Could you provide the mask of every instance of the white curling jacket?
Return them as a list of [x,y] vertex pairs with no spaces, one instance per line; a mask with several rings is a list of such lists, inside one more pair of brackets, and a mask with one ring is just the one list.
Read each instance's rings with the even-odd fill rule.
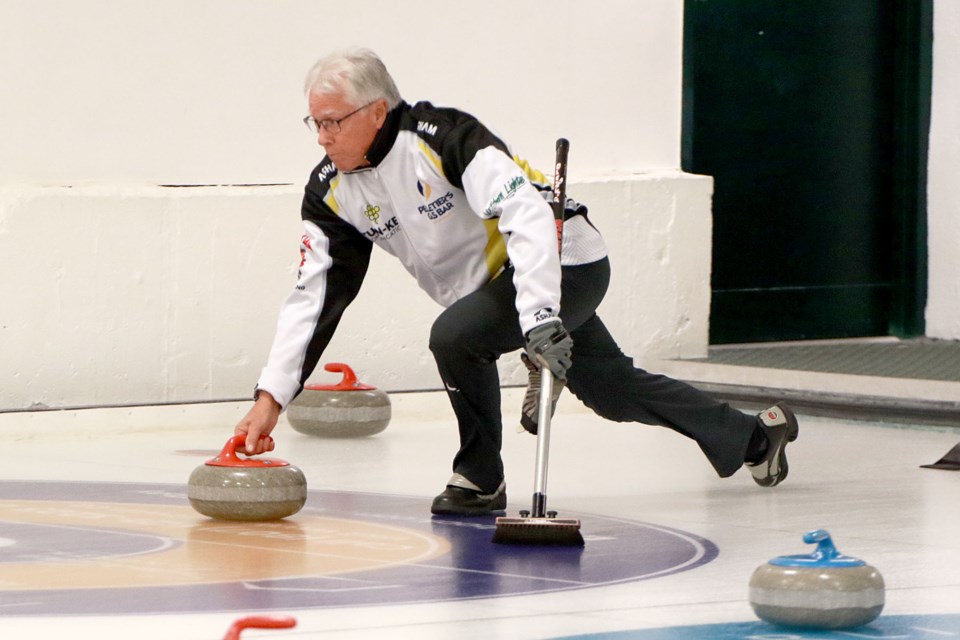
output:
[[[270,392],[283,409],[294,399],[317,364],[345,309],[358,293],[366,272],[373,243],[397,258],[425,292],[445,308],[496,277],[509,264],[513,265],[517,309],[523,333],[557,316],[560,309],[560,266],[552,211],[547,201],[551,193],[547,178],[510,153],[508,147],[475,118],[463,112],[422,102],[412,106],[403,102],[390,112],[366,156],[371,166],[341,173],[327,156],[310,174],[301,208],[304,225],[298,282],[282,307],[272,348],[256,387]],[[587,208],[569,199],[566,204],[562,253],[562,264],[586,264],[607,256],[603,240],[587,219]]]

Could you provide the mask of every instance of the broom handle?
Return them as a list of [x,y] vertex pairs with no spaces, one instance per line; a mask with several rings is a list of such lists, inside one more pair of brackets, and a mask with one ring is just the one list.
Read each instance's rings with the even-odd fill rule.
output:
[[549,450],[550,429],[552,416],[552,398],[554,377],[547,364],[541,361],[541,381],[538,412],[538,428],[533,501],[532,508],[532,517],[541,518],[546,516],[546,491]]
[[[533,517],[543,518],[546,513],[546,483],[549,452],[550,423],[552,416],[552,400],[554,377],[547,364],[541,360],[541,381],[538,412],[538,433],[532,513]],[[555,145],[556,156],[551,207],[554,215],[556,230],[558,253],[562,253],[562,239],[564,212],[566,196],[566,174],[570,142],[564,138],[559,138]]]

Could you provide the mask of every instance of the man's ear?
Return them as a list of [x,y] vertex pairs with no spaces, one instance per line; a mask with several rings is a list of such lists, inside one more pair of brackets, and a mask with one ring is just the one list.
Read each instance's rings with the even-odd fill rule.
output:
[[380,99],[373,105],[375,120],[377,127],[381,128],[383,125],[389,112],[389,108],[385,99]]

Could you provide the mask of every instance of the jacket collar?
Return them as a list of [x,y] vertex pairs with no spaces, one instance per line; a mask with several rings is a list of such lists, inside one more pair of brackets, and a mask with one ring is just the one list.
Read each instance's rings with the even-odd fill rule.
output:
[[409,109],[407,102],[402,101],[388,113],[383,125],[377,133],[365,155],[370,167],[375,167],[380,164],[392,148],[397,138],[403,113]]

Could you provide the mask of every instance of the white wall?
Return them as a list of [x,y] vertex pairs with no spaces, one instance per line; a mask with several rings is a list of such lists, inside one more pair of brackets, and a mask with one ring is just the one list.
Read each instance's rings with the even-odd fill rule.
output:
[[[268,350],[278,309],[296,274],[301,186],[322,152],[303,126],[302,76],[316,58],[339,46],[369,45],[383,56],[406,98],[460,106],[484,119],[538,167],[551,166],[554,140],[561,135],[571,138],[570,193],[590,202],[594,220],[606,235],[617,270],[603,314],[628,353],[701,356],[705,351],[709,305],[710,179],[679,173],[682,3],[677,0],[611,1],[595,12],[572,0],[543,3],[496,0],[480,4],[437,0],[360,2],[216,0],[145,3],[4,0],[0,11],[0,267],[0,409],[211,400],[248,396]],[[426,344],[428,328],[438,309],[388,257],[376,251],[370,277],[322,362],[345,359],[368,380],[389,390],[440,387]],[[515,357],[502,365],[505,383],[522,381]],[[157,185],[276,185],[288,186],[217,186],[168,189]],[[382,308],[403,309],[382,324]]]
[[929,279],[928,305],[926,311],[926,332],[929,337],[948,339],[960,339],[960,4],[954,0],[936,0],[934,7],[933,85],[928,173]]
[[423,99],[469,109],[505,135],[519,152],[545,166],[552,160],[552,141],[561,134],[575,141],[574,171],[581,176],[678,167],[682,2],[678,0],[608,0],[589,12],[578,0],[559,0],[548,4],[523,0],[496,0],[480,3],[444,0],[333,2],[325,0],[165,0],[161,2],[123,2],[119,0],[4,0],[0,5],[0,110],[0,183],[75,184],[79,183],[218,184],[302,183],[320,151],[300,120],[307,110],[302,95],[303,76],[315,59],[338,47],[366,45],[380,52],[408,102]]

